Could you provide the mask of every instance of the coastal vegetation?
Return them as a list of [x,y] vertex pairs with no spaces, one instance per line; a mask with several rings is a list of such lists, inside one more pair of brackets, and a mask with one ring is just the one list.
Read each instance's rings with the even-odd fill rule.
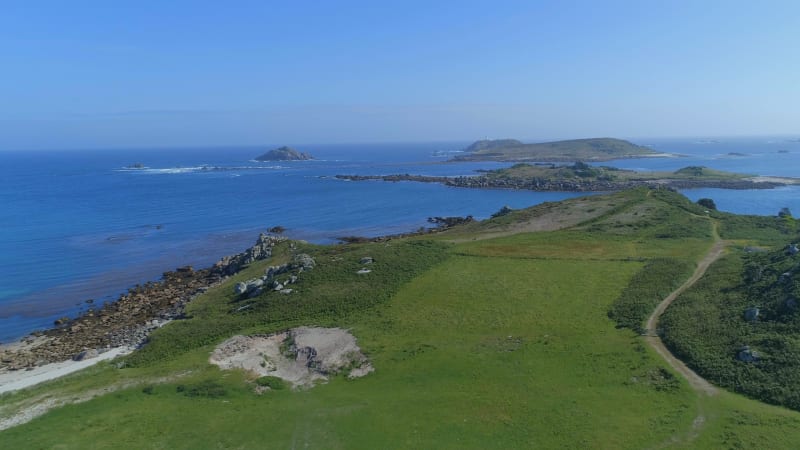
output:
[[659,154],[649,148],[634,144],[625,140],[610,138],[590,138],[526,144],[514,139],[482,140],[477,141],[466,148],[463,154],[454,158],[455,161],[562,161],[604,161],[613,159],[654,156]]
[[716,384],[764,401],[800,410],[800,315],[797,310],[800,297],[800,260],[792,245],[800,237],[790,234],[785,241],[788,245],[774,247],[768,251],[747,246],[736,246],[718,263],[711,267],[706,277],[683,295],[668,309],[661,323],[663,336],[668,346],[694,370]]
[[[684,281],[715,242],[714,223],[725,240],[759,232],[738,245],[772,249],[755,255],[760,264],[776,266],[762,272],[761,287],[782,292],[783,285],[772,285],[772,272],[787,269],[790,259],[780,242],[793,238],[797,232],[779,228],[782,218],[758,218],[711,211],[668,189],[640,188],[507,211],[487,221],[461,221],[438,233],[328,246],[283,240],[272,246],[270,258],[255,261],[185,305],[186,316],[153,332],[147,345],[120,361],[102,363],[83,372],[0,397],[0,423],[45,402],[65,405],[31,421],[0,432],[0,440],[9,448],[205,448],[209,447],[270,448],[310,447],[349,448],[795,448],[800,438],[800,414],[723,391],[712,397],[696,391],[635,333],[659,299]],[[293,389],[276,379],[264,379],[243,370],[224,371],[208,363],[215,346],[235,335],[265,335],[304,325],[349,329],[376,371],[353,381],[342,375],[309,389]],[[270,289],[253,296],[238,294],[235,287],[295,260],[305,254],[315,260],[313,268],[299,272],[289,294]],[[699,326],[696,318],[682,315],[671,320],[688,329]],[[731,261],[743,269],[750,265],[725,257],[719,270],[729,275]]]

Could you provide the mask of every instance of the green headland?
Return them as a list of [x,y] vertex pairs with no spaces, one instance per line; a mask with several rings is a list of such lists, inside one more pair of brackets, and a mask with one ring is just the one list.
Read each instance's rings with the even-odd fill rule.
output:
[[[787,244],[798,241],[797,228],[791,216],[760,217],[731,215],[703,207],[668,189],[639,188],[515,210],[504,209],[487,221],[468,221],[436,232],[328,246],[285,240],[275,243],[271,258],[254,262],[186,305],[185,316],[153,332],[147,344],[127,357],[31,388],[0,395],[0,426],[44,407],[47,413],[0,432],[3,448],[580,448],[605,449],[678,448],[796,448],[800,438],[800,411],[792,393],[800,390],[793,364],[800,340],[794,309],[784,296],[797,295],[796,256],[788,254]],[[351,332],[375,371],[357,379],[348,377],[357,366],[328,373],[329,381],[294,389],[283,382],[242,370],[223,370],[208,361],[217,346],[235,335],[266,336],[303,326],[336,327]],[[309,256],[316,264],[298,272],[290,293],[270,288],[247,296],[239,284]],[[650,344],[658,335],[717,389],[699,390]],[[656,331],[645,325],[663,299],[683,284],[688,289],[667,311]],[[740,345],[749,344],[761,359],[746,361],[736,357]],[[759,319],[750,322],[741,308],[750,307],[761,294]],[[712,263],[697,284],[687,284],[701,261]],[[720,260],[707,259],[714,249],[724,249]],[[280,349],[293,355],[294,342],[285,342]]]

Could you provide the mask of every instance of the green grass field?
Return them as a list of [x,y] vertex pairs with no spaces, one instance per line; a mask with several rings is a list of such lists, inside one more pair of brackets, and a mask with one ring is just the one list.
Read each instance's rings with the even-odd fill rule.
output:
[[[452,244],[415,240],[342,246],[303,248],[317,258],[317,268],[303,275],[300,292],[290,302],[266,295],[250,315],[232,315],[231,283],[263,270],[263,262],[194,302],[189,311],[193,318],[176,327],[173,323],[156,333],[153,346],[130,358],[126,369],[107,364],[25,391],[0,397],[0,417],[26,404],[60,398],[79,398],[89,390],[110,392],[87,401],[58,408],[26,424],[0,432],[1,448],[366,448],[590,448],[594,449],[689,448],[799,448],[800,414],[725,392],[713,397],[696,394],[634,331],[619,327],[608,317],[610,309],[652,259],[674,258],[692,265],[710,248],[710,221],[701,219],[709,228],[690,239],[654,238],[647,227],[604,230],[530,233]],[[338,377],[304,392],[285,389],[256,394],[250,376],[238,371],[223,372],[206,362],[214,344],[233,334],[276,331],[301,324],[350,328],[377,371],[356,381]],[[371,280],[354,274],[363,255],[376,257]],[[659,207],[660,198],[636,194],[640,201]],[[673,205],[663,204],[673,216],[682,214]]]

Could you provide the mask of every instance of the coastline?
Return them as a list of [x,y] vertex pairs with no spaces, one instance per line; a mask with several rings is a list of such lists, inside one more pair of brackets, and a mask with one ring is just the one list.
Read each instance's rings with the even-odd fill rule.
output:
[[287,238],[262,233],[254,245],[241,253],[221,258],[217,263],[208,268],[196,270],[188,266],[164,273],[161,280],[134,287],[114,301],[106,303],[100,310],[91,310],[74,319],[66,320],[53,328],[26,336],[17,341],[0,345],[0,394],[32,386],[41,382],[51,380],[103,361],[128,354],[146,343],[149,333],[174,320],[180,320],[183,316],[185,306],[200,294],[219,284],[252,262],[271,257],[273,246]]

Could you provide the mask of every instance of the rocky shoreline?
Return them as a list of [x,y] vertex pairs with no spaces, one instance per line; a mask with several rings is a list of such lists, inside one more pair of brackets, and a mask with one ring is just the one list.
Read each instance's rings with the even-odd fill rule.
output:
[[29,369],[47,364],[71,359],[77,361],[92,358],[111,349],[123,347],[136,348],[145,343],[150,332],[168,322],[183,317],[185,306],[197,296],[223,281],[253,262],[271,257],[273,246],[287,238],[261,234],[255,244],[244,252],[223,258],[211,267],[198,270],[188,266],[164,273],[161,280],[135,286],[116,300],[107,303],[97,310],[90,310],[75,319],[64,318],[57,321],[55,328],[33,334],[16,343],[0,347],[0,372]]
[[581,180],[556,180],[541,178],[496,178],[483,175],[450,177],[412,175],[407,174],[369,176],[359,175],[336,175],[337,179],[352,181],[365,181],[374,180],[394,182],[405,181],[439,183],[454,187],[486,189],[508,189],[561,192],[601,192],[616,191],[645,186],[658,186],[676,189],[707,188],[716,188],[740,190],[759,189],[773,189],[787,184],[775,181],[755,181],[746,179],[732,180],[697,180],[675,179],[641,180],[619,181]]

